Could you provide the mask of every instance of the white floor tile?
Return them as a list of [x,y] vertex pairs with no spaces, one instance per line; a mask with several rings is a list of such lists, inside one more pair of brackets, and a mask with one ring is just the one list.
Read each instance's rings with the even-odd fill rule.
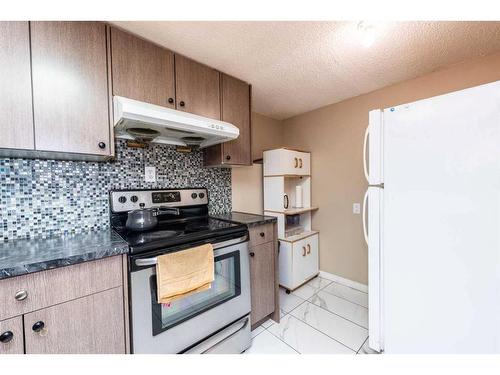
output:
[[309,354],[354,354],[355,352],[296,318],[290,315],[288,315],[281,320],[280,324],[275,324],[267,330],[300,353]]
[[340,317],[311,303],[306,302],[290,313],[292,315],[308,324],[352,349],[352,350],[357,351],[368,336],[368,330]]
[[250,348],[246,350],[245,354],[297,354],[297,352],[289,346],[267,331],[264,331],[252,339],[252,344]]
[[267,320],[263,323],[260,325],[266,329],[270,327],[270,326],[274,324],[274,321],[270,319]]
[[293,291],[292,294],[293,295],[297,296],[305,300],[309,299],[310,298],[320,290],[319,288],[315,288],[309,285],[306,284],[302,286]]
[[358,304],[367,308],[368,306],[368,294],[360,291],[338,283],[333,282],[322,290],[324,291],[337,296],[348,300],[354,303]]
[[280,302],[280,308],[284,313],[288,313],[289,312],[298,306],[306,300],[304,299],[303,299],[293,294],[286,294],[285,290],[280,288],[279,295],[280,299],[279,304]]
[[261,325],[255,328],[255,329],[251,331],[251,336],[252,338],[256,336],[265,330],[265,328]]
[[320,307],[324,308],[349,320],[366,328],[368,327],[368,309],[364,307],[323,291],[322,290],[309,299],[309,301]]
[[332,283],[332,281],[318,276],[308,282],[306,285],[308,285],[318,289],[321,289],[327,286]]
[[331,281],[320,277],[316,277],[307,283],[293,291],[292,294],[299,296],[300,298],[307,299],[311,298],[312,296],[331,283]]

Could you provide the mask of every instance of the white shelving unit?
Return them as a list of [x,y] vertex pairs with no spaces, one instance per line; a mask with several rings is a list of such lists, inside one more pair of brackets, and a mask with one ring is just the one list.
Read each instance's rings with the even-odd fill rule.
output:
[[[310,152],[281,148],[272,150],[264,151],[263,155],[264,191],[264,214],[277,217],[278,221],[278,236],[280,244],[279,267],[280,285],[284,287],[289,291],[295,289],[317,275],[319,271],[319,232],[311,229],[311,213],[319,208],[311,206]],[[297,185],[302,188],[302,207],[295,207]],[[288,207],[286,207],[286,200],[285,195],[288,199]]]

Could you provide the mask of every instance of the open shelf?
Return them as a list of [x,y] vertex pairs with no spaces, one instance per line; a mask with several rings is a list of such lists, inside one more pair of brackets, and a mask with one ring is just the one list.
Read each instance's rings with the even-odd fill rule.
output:
[[283,238],[279,238],[279,240],[289,242],[294,242],[299,241],[303,239],[311,236],[315,234],[319,233],[319,231],[310,230],[306,230],[306,231],[296,235]]
[[319,208],[317,207],[308,207],[304,208],[292,208],[279,211],[273,210],[264,210],[268,212],[278,213],[286,215],[293,215],[300,214],[317,210]]

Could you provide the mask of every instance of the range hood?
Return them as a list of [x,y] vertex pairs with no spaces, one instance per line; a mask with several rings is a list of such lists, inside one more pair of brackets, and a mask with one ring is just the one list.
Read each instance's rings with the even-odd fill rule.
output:
[[202,148],[236,139],[239,135],[239,128],[229,123],[192,114],[119,96],[113,96],[114,114],[114,123],[115,137],[142,142],[158,143],[197,148]]

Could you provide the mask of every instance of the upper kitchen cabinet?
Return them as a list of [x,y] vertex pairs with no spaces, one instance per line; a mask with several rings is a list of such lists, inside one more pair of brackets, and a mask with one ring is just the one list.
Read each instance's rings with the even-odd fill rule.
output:
[[251,154],[251,86],[240,80],[225,74],[221,74],[222,120],[230,123],[238,127],[240,132],[239,136],[236,140],[213,146],[205,150],[204,155],[204,162],[206,166],[229,165],[252,165]]
[[71,153],[104,156],[110,156],[113,152],[109,114],[107,40],[106,25],[98,22],[31,22],[31,33],[33,89],[33,100],[36,150],[60,153]]
[[112,77],[113,95],[120,96],[141,101],[166,107],[175,108],[175,89],[174,56],[172,52],[145,40],[115,28],[111,28],[111,43]]
[[29,22],[0,22],[0,112],[2,116],[0,123],[0,148],[28,150],[34,150],[33,114],[32,109],[31,80]]
[[220,120],[221,116],[220,89],[220,73],[216,70],[180,55],[175,54],[175,61],[176,93],[176,109],[187,112],[215,119]]

